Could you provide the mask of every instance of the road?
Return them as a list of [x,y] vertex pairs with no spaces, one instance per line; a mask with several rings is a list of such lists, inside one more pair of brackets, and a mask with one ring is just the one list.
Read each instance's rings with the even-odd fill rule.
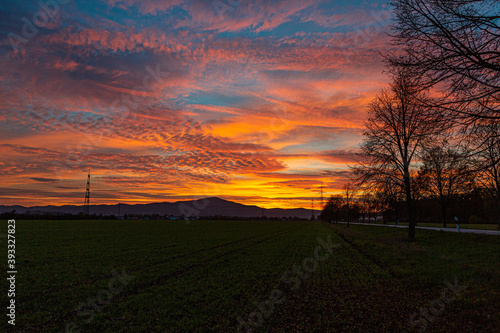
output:
[[[460,229],[460,234],[461,233],[468,233],[483,234],[496,235],[500,235],[500,230],[490,230],[468,229]],[[408,228],[408,226],[402,225],[395,225],[377,224],[359,223],[353,222],[350,224],[357,225],[377,226],[384,227],[407,228]],[[439,231],[458,232],[459,232],[456,228],[448,228],[426,227],[420,227],[418,226],[415,228],[419,229],[423,229]],[[338,222],[344,224],[348,224],[345,222]]]

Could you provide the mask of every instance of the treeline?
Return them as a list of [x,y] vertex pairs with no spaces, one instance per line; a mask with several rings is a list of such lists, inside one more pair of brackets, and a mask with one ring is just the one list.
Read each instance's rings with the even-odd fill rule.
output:
[[21,213],[15,210],[8,212],[0,213],[0,219],[9,220],[7,219],[26,220],[92,220],[102,219],[105,220],[110,220],[119,219],[114,215],[93,214],[89,215],[78,214],[64,213],[55,213],[45,212],[41,213],[25,212]]
[[409,221],[409,239],[414,240],[417,221],[441,220],[444,225],[456,216],[462,221],[493,222],[500,223],[500,6],[497,0],[393,0],[391,4],[394,12],[395,22],[392,27],[393,51],[384,55],[386,70],[391,80],[389,86],[381,91],[369,106],[363,141],[358,154],[358,163],[353,169],[353,182],[357,187],[356,191],[346,189],[343,200],[332,198],[329,202],[329,214],[347,214],[348,218],[369,214],[384,216],[388,219],[405,219]]
[[0,219],[6,220],[10,219],[23,220],[130,220],[128,219],[141,220],[145,219],[148,220],[218,220],[241,221],[307,221],[311,219],[296,216],[270,217],[262,216],[246,217],[222,215],[198,216],[190,217],[155,214],[124,214],[123,216],[100,214],[93,214],[85,215],[81,213],[77,214],[65,213],[49,213],[51,212],[38,213],[26,212],[20,213],[13,210],[9,212],[0,213]]
[[[386,193],[378,192],[371,193],[362,192],[353,198],[348,205],[345,195],[331,196],[322,211],[319,217],[323,221],[335,223],[340,222],[382,223],[409,223],[409,214],[406,203],[403,198],[396,200],[388,199]],[[442,208],[438,201],[430,197],[421,196],[415,201],[417,223],[433,223],[440,222],[445,227],[454,226],[457,218],[460,224],[497,224],[496,203],[488,191],[478,188],[467,192],[456,195],[446,208],[446,218],[443,219]]]

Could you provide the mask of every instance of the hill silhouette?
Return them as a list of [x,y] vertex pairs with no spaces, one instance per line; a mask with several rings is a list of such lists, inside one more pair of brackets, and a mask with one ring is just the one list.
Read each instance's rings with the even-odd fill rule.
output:
[[[288,217],[311,218],[311,210],[302,208],[290,209],[275,208],[269,209],[263,208],[253,205],[246,205],[215,197],[201,199],[184,201],[143,204],[121,204],[119,209],[118,204],[112,205],[90,205],[90,214],[117,215],[120,209],[120,215],[128,214],[141,215],[150,215],[154,214],[175,216],[188,215],[192,217],[197,216],[220,216],[255,217],[263,215],[267,217]],[[14,210],[18,213],[22,214],[27,213],[47,213],[62,214],[67,213],[76,215],[83,211],[83,205],[41,206],[26,207],[18,205],[8,206],[4,205],[0,205],[0,213],[8,213]],[[316,217],[320,212],[316,210],[314,212]]]

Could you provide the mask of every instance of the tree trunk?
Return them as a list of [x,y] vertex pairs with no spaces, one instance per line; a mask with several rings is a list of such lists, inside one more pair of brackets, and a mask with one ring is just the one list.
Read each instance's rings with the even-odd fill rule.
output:
[[415,236],[416,218],[413,200],[411,193],[411,185],[410,180],[409,171],[406,171],[405,174],[404,181],[405,185],[406,199],[407,204],[409,213],[409,241],[415,241]]
[[447,206],[444,204],[441,205],[442,213],[442,224],[443,228],[446,228],[447,227],[446,220],[446,216],[447,218],[446,214]]
[[496,178],[496,182],[495,180],[496,187],[494,195],[495,195],[496,199],[497,213],[497,217],[498,227],[500,230],[500,180],[497,174]]
[[347,225],[349,228],[350,224],[350,207],[348,203],[347,208]]
[[500,196],[497,195],[497,215],[498,227],[500,230]]
[[495,176],[495,181],[496,189],[495,187],[496,193],[497,212],[498,229],[499,228],[500,230],[500,175],[498,171],[498,169],[496,169]]
[[394,211],[395,211],[396,222],[397,226],[398,224],[399,226],[400,214],[399,210],[396,204]]

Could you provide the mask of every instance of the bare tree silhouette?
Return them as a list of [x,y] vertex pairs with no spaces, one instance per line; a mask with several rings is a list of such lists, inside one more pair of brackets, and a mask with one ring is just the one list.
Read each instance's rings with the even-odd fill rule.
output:
[[442,227],[446,227],[447,215],[447,210],[452,201],[461,193],[463,193],[473,187],[472,170],[471,161],[467,152],[463,151],[456,147],[452,147],[445,141],[425,150],[422,159],[422,165],[418,173],[417,181],[424,194],[438,202],[441,208]]
[[377,181],[382,177],[387,177],[404,188],[405,192],[405,198],[408,208],[410,220],[409,237],[411,241],[415,240],[416,214],[412,189],[414,180],[411,175],[413,164],[419,151],[430,143],[433,138],[439,134],[443,123],[440,114],[436,110],[424,105],[420,101],[428,98],[419,88],[419,82],[407,72],[403,70],[394,75],[389,89],[384,89],[370,105],[368,112],[368,119],[365,125],[364,139],[360,151],[361,161],[354,169],[362,182],[367,183],[373,180]]
[[351,214],[351,208],[352,208],[351,204],[352,204],[355,191],[355,187],[354,187],[353,183],[348,183],[344,185],[343,190],[345,198],[345,205],[347,212],[347,224],[348,228],[350,226]]
[[447,110],[450,114],[467,126],[474,125],[484,119],[500,119],[500,6],[497,0],[392,0],[396,21],[393,27],[393,43],[402,47],[403,54],[397,52],[387,55],[386,59],[391,67],[406,67],[419,77],[423,89],[439,86],[444,98],[433,100],[435,105]]
[[497,211],[497,218],[499,229],[500,227],[500,124],[497,122],[491,122],[488,124],[481,126],[482,132],[486,133],[486,141],[481,134],[478,138],[484,148],[479,150],[476,156],[476,165],[479,172],[477,179],[479,182],[495,200]]

